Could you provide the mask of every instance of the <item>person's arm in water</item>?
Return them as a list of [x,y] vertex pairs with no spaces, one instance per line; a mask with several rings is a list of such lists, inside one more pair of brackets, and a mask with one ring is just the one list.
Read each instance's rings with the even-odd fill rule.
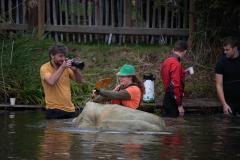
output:
[[216,86],[217,94],[219,98],[221,103],[222,103],[223,107],[223,112],[226,114],[232,113],[232,111],[230,107],[226,102],[224,95],[223,86],[223,75],[221,74],[215,74]]
[[51,75],[52,74],[47,74],[44,76],[44,80],[50,85],[52,86],[55,85],[58,80],[66,68],[69,68],[71,65],[71,61],[66,61],[66,62],[64,61],[62,65],[55,71],[57,72],[55,72]]

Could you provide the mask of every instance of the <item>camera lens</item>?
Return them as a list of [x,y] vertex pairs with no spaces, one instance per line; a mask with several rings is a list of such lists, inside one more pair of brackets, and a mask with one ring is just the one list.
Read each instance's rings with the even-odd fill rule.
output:
[[83,69],[85,65],[83,61],[75,60],[73,60],[71,65],[77,67],[78,69],[83,70]]

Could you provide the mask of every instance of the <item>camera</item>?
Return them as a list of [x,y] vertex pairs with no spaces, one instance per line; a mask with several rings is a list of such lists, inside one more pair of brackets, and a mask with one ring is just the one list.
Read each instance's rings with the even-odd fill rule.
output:
[[85,65],[83,61],[76,59],[72,59],[72,61],[71,65],[76,67],[77,68],[81,70],[83,70],[83,69]]

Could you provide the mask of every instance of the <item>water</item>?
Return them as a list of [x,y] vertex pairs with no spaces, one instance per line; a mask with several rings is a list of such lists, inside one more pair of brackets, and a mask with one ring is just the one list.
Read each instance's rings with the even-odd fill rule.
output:
[[37,111],[20,111],[16,112],[10,111],[0,111],[0,115],[1,119],[0,124],[1,128],[0,133],[1,137],[0,142],[0,159],[35,160],[35,159],[52,160],[62,160],[69,159],[73,160],[84,159],[88,160],[93,159],[140,160],[144,159],[149,160],[161,159],[162,160],[195,160],[212,159],[221,160],[240,159],[240,119],[227,118],[220,115],[188,115],[183,119],[177,119],[165,118],[166,122],[168,126],[166,131],[158,133],[145,132],[141,132],[134,134],[123,132],[99,132],[95,130],[81,130],[74,128],[71,124],[70,120],[45,120],[43,112]]

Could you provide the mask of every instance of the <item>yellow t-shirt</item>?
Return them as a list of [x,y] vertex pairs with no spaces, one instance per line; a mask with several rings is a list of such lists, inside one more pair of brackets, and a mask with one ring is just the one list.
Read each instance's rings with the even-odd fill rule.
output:
[[64,71],[58,80],[55,85],[52,86],[48,84],[47,83],[44,79],[45,77],[53,74],[56,70],[50,63],[49,61],[41,66],[40,71],[41,81],[44,89],[45,97],[46,108],[49,109],[58,109],[63,110],[67,112],[74,112],[75,110],[74,104],[72,103],[71,98],[71,90],[70,85],[71,77],[73,77],[73,71],[70,69],[69,68],[64,70]]

